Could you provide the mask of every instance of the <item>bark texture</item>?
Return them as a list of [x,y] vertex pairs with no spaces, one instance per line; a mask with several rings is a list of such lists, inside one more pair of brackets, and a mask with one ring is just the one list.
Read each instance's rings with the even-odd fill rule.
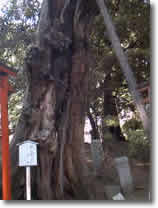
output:
[[[94,2],[79,0],[44,0],[43,2],[37,35],[37,41],[28,51],[25,63],[25,70],[28,81],[28,86],[25,95],[23,110],[11,146],[12,170],[12,190],[14,199],[23,199],[25,196],[25,180],[24,169],[16,168],[17,160],[15,156],[17,152],[16,144],[28,139],[35,141],[39,143],[39,166],[33,169],[32,182],[34,199],[50,200],[51,199],[88,199],[88,196],[83,187],[84,167],[83,142],[84,124],[88,84],[87,50],[87,36],[91,19],[93,15]],[[15,179],[19,182],[14,183]]]

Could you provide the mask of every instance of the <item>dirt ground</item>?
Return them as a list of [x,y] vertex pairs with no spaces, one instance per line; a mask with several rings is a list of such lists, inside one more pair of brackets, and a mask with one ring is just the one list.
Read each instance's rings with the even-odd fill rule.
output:
[[150,188],[150,165],[152,164],[142,162],[142,161],[136,159],[130,158],[129,159],[128,152],[128,142],[117,142],[111,143],[112,142],[108,143],[103,146],[104,150],[104,157],[100,168],[95,175],[94,171],[92,158],[91,151],[91,145],[87,143],[85,143],[85,147],[86,159],[88,169],[88,173],[87,177],[86,182],[89,187],[91,194],[93,191],[92,197],[90,198],[97,200],[108,200],[108,199],[105,193],[105,186],[108,185],[120,185],[119,178],[117,174],[117,172],[114,166],[114,158],[122,156],[128,156],[131,173],[133,180],[134,187],[134,191],[132,194],[124,196],[126,201],[127,200],[132,201],[132,202],[137,201],[147,201],[151,200],[151,196],[149,196]]

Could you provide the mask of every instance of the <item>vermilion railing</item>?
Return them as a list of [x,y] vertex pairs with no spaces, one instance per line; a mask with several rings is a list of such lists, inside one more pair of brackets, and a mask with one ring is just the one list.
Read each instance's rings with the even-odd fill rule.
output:
[[1,116],[1,129],[2,137],[1,142],[2,160],[2,199],[5,200],[11,200],[11,180],[10,161],[9,142],[9,138],[8,119],[8,92],[11,88],[8,81],[8,75],[15,76],[15,73],[13,72],[8,68],[3,65],[0,65],[0,98]]

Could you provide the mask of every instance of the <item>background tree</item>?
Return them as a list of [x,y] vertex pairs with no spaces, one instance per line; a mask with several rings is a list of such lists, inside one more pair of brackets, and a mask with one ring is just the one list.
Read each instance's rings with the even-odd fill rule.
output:
[[[121,45],[127,56],[131,65],[137,81],[137,83],[144,82],[150,79],[150,58],[149,51],[150,47],[149,36],[149,31],[150,25],[145,23],[151,22],[149,21],[150,15],[150,5],[144,2],[134,1],[107,1],[109,11],[115,24],[117,32],[121,41]],[[95,75],[96,84],[97,92],[100,92],[101,102],[104,100],[107,113],[112,115],[116,110],[115,103],[119,107],[118,110],[120,111],[125,108],[129,108],[133,111],[135,111],[135,106],[131,103],[133,102],[130,95],[128,91],[127,83],[122,75],[118,62],[114,54],[107,36],[105,36],[106,32],[106,28],[104,26],[102,18],[100,16],[96,16],[94,24],[93,31],[91,35],[92,49],[95,55],[96,65],[93,64],[93,69],[92,71]],[[113,105],[113,112],[110,113],[110,109]],[[91,94],[96,94],[93,89]],[[102,92],[104,89],[104,98]],[[104,114],[100,114],[100,118]],[[102,87],[106,84],[105,88]]]

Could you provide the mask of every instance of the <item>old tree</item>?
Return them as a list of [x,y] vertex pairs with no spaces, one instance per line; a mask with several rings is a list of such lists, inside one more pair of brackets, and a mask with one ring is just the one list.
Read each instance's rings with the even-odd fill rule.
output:
[[[32,181],[34,199],[69,199],[73,198],[80,199],[89,198],[85,190],[82,178],[84,174],[83,139],[85,113],[87,100],[88,78],[88,69],[87,65],[88,55],[87,51],[88,47],[87,41],[91,23],[96,11],[96,6],[95,1],[87,0],[57,0],[53,1],[49,0],[44,0],[42,5],[40,18],[38,28],[36,35],[36,41],[32,47],[28,50],[25,62],[25,68],[28,84],[25,94],[23,109],[16,130],[14,139],[12,141],[11,148],[12,182],[12,191],[14,199],[20,199],[24,198],[25,188],[25,175],[23,169],[15,168],[18,160],[15,156],[17,151],[16,144],[27,139],[35,141],[39,143],[39,166],[33,170]],[[13,182],[18,180],[18,184]]]
[[[131,91],[145,128],[148,124],[144,109],[141,105],[141,99],[136,89],[136,83],[130,71],[127,60],[121,50],[119,40],[115,33],[112,23],[107,14],[106,8],[103,0],[43,0],[41,9],[39,22],[34,41],[27,51],[24,70],[27,81],[22,112],[13,138],[11,144],[11,153],[12,199],[25,199],[25,169],[17,167],[17,148],[16,144],[29,139],[39,143],[38,154],[39,166],[32,169],[32,199],[40,199],[44,200],[57,199],[90,199],[89,189],[85,184],[87,175],[85,166],[83,146],[85,115],[86,111],[89,112],[88,108],[90,103],[88,99],[88,85],[90,77],[89,66],[90,58],[89,42],[91,31],[94,25],[94,17],[100,13],[104,18],[104,20],[110,41],[118,59]],[[14,34],[14,45],[16,37],[23,32]],[[16,18],[13,18],[13,27]],[[16,59],[20,62],[21,58]],[[25,43],[27,38],[25,34]],[[23,56],[24,52],[19,54]],[[24,17],[24,25],[26,23]],[[24,26],[22,30],[24,33]]]

